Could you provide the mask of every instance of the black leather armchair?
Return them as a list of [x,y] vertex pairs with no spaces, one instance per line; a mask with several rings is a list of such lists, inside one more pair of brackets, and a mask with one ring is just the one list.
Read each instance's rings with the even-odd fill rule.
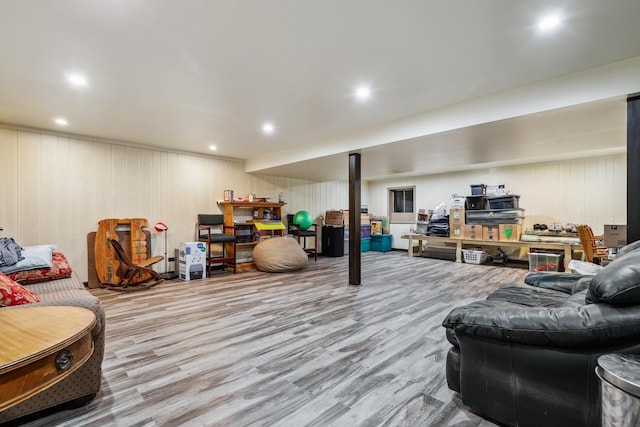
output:
[[516,426],[599,426],[601,421],[600,386],[595,373],[598,356],[607,353],[640,353],[640,251],[635,246],[619,255],[617,259],[594,276],[530,273],[522,284],[506,284],[491,294],[486,299],[453,309],[443,321],[447,338],[452,345],[447,357],[447,380],[449,388],[461,394],[462,402],[487,417],[503,424]]

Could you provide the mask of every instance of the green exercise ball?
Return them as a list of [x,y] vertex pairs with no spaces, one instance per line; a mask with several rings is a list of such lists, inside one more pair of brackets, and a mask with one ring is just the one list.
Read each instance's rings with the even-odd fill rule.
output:
[[310,213],[308,211],[302,210],[303,211],[299,211],[294,215],[293,219],[293,223],[300,226],[301,230],[305,230],[312,226],[312,217]]

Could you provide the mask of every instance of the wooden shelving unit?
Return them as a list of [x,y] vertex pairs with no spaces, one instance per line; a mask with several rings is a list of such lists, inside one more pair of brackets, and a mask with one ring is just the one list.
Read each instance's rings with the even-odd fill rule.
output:
[[[260,241],[260,237],[266,235],[278,235],[282,236],[285,228],[272,230],[258,230],[255,226],[255,222],[271,222],[277,219],[282,221],[282,208],[286,203],[269,202],[228,201],[217,202],[223,212],[225,226],[234,226],[237,239],[236,248],[238,254],[234,254],[234,249],[232,244],[227,245],[226,251],[236,257],[237,264],[238,268],[254,266],[252,260],[250,253],[255,245]],[[227,233],[233,233],[232,229],[228,229]]]

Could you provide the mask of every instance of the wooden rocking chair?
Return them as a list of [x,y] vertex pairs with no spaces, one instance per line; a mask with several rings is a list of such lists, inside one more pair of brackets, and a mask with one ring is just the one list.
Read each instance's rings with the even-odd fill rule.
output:
[[165,258],[162,256],[155,256],[145,260],[140,264],[134,264],[124,250],[118,241],[110,238],[109,241],[115,251],[115,254],[119,262],[118,273],[120,279],[116,284],[106,283],[102,283],[102,287],[111,290],[123,292],[132,292],[150,288],[160,283],[164,280],[157,272],[149,267]]

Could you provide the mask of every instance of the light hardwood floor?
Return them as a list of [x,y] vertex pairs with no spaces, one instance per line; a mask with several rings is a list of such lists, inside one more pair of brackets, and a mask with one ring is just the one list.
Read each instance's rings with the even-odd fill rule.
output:
[[348,257],[312,259],[302,272],[271,274],[258,272],[224,273],[211,279],[188,282],[165,282],[149,290],[127,294],[98,289],[91,291],[100,297],[107,313],[106,346],[102,390],[91,404],[78,409],[56,413],[26,424],[32,426],[488,426],[494,425],[469,411],[445,385],[445,360],[449,346],[440,323],[452,307],[483,298],[502,283],[521,280],[528,271],[522,269],[464,264],[425,258],[408,258],[406,251],[362,253],[362,286],[348,286]]

